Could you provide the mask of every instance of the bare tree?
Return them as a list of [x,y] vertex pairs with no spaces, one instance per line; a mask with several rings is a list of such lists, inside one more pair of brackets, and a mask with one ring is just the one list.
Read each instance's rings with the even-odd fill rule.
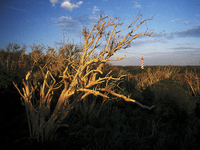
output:
[[[117,78],[112,77],[109,73],[103,77],[99,77],[99,74],[103,74],[102,68],[105,63],[109,61],[119,61],[126,57],[125,56],[114,59],[111,58],[115,52],[123,48],[127,48],[131,41],[142,35],[147,36],[153,37],[158,35],[147,29],[144,33],[135,34],[135,31],[145,22],[154,18],[145,19],[136,24],[142,15],[138,14],[133,20],[129,26],[121,30],[117,31],[117,27],[122,25],[122,23],[116,23],[117,18],[108,18],[108,16],[103,17],[101,13],[100,16],[99,21],[95,24],[91,30],[90,30],[85,27],[83,28],[84,42],[83,49],[81,54],[80,61],[76,61],[69,57],[64,61],[67,61],[65,68],[61,76],[64,86],[58,100],[54,110],[50,113],[50,104],[55,90],[61,88],[61,86],[57,86],[56,81],[50,71],[47,71],[44,76],[44,80],[42,85],[33,86],[30,81],[31,71],[28,72],[25,79],[23,82],[24,88],[22,89],[23,94],[18,87],[14,84],[21,95],[23,99],[22,101],[26,108],[27,115],[29,126],[30,136],[37,139],[39,141],[50,140],[52,139],[57,128],[63,125],[62,123],[64,119],[68,116],[70,112],[77,104],[79,102],[85,99],[90,95],[100,96],[109,100],[108,93],[120,98],[124,99],[126,101],[130,101],[137,104],[143,108],[151,110],[154,106],[149,107],[142,104],[135,100],[129,98],[123,95],[120,95],[110,88],[109,83],[113,81],[119,80],[123,75]],[[100,40],[103,36],[105,34],[106,44],[104,49],[96,56],[94,56],[95,50],[101,45]],[[39,86],[40,92],[40,98],[36,100],[34,93]],[[118,36],[125,30],[127,34],[124,36]],[[104,83],[104,87],[100,86]],[[74,71],[69,70],[70,68]],[[133,29],[134,25],[136,27]],[[41,72],[43,69],[41,67]],[[36,101],[36,103],[32,102]]]

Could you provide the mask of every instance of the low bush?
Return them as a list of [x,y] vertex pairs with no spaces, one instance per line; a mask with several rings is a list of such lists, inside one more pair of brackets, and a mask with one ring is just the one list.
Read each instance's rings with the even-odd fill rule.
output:
[[175,81],[170,79],[167,79],[160,82],[158,82],[150,87],[152,93],[154,93],[155,97],[153,100],[153,102],[156,106],[156,108],[154,110],[159,114],[164,114],[169,115],[170,113],[174,113],[171,111],[177,111],[184,112],[188,114],[189,114],[193,113],[196,106],[196,101],[192,96],[187,93],[179,83]]

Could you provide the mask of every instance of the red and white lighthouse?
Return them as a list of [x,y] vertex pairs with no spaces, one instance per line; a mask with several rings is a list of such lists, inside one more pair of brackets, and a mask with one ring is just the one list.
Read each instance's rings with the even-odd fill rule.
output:
[[144,59],[142,55],[141,62],[141,69],[144,69]]

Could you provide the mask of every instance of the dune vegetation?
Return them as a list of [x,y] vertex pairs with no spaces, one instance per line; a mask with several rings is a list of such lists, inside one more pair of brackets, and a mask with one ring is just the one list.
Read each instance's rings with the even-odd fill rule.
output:
[[[120,23],[116,23],[117,18],[110,18],[101,14],[98,22],[90,30],[84,26],[83,30],[84,42],[82,46],[67,42],[61,42],[63,45],[57,48],[46,47],[39,45],[35,45],[31,46],[32,52],[26,54],[26,46],[21,47],[17,44],[10,44],[4,49],[0,49],[0,73],[1,119],[3,124],[1,138],[2,144],[0,149],[6,149],[13,147],[24,149],[75,149],[88,150],[97,149],[101,150],[116,149],[190,149],[200,149],[200,140],[200,87],[199,82],[200,70],[200,66],[145,66],[145,70],[141,70],[139,66],[115,66],[109,63],[111,61],[119,61],[126,57],[115,58],[111,57],[119,50],[122,50],[130,46],[131,41],[136,39],[140,36],[148,36],[153,37],[158,35],[148,29],[143,33],[136,34],[137,29],[144,23],[152,19],[152,18],[139,21],[142,15],[138,14],[127,28],[118,30],[117,27],[123,25]],[[105,47],[98,53],[96,49],[102,47],[102,40],[106,41]]]

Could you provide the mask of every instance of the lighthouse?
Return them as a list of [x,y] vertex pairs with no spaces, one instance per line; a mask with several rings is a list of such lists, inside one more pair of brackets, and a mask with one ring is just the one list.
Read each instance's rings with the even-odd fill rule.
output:
[[144,59],[142,55],[141,62],[141,69],[144,69]]

